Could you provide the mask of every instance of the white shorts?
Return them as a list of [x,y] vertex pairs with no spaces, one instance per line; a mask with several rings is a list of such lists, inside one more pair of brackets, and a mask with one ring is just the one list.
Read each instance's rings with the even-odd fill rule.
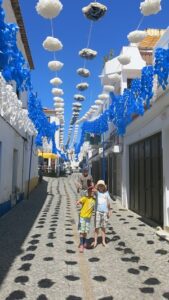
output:
[[105,212],[96,211],[95,218],[95,228],[105,228],[107,227],[108,219],[108,214],[109,213]]

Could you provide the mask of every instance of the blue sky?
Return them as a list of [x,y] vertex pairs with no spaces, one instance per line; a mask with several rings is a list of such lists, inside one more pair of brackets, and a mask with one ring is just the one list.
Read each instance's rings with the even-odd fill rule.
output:
[[[114,50],[115,56],[119,54],[122,46],[128,45],[127,34],[136,29],[142,16],[139,9],[141,0],[102,0],[101,3],[105,4],[108,8],[106,15],[99,21],[94,23],[91,37],[90,48],[98,51],[98,56],[92,61],[87,62],[86,66],[91,72],[91,77],[87,80],[89,84],[89,89],[83,94],[86,96],[81,113],[82,116],[94,102],[97,98],[97,96],[102,90],[99,78],[103,65],[103,57],[109,53],[110,49]],[[76,84],[81,83],[81,78],[76,74],[76,70],[84,64],[84,60],[77,55],[79,51],[87,46],[87,42],[90,24],[90,21],[85,18],[82,13],[82,8],[90,3],[90,1],[72,0],[61,0],[63,5],[63,9],[59,16],[54,19],[54,35],[63,43],[63,50],[56,52],[56,59],[64,63],[62,70],[58,72],[58,76],[63,80],[63,85],[59,87],[64,89],[65,109],[65,143],[67,139],[67,133],[72,111],[73,94],[77,93]],[[51,92],[52,85],[48,82],[54,77],[54,73],[50,71],[47,66],[48,62],[53,59],[53,53],[43,50],[42,43],[46,37],[51,35],[50,21],[39,16],[35,10],[35,6],[38,1],[32,0],[27,1],[23,0],[19,0],[23,16],[30,47],[34,63],[35,69],[32,73],[32,79],[34,88],[41,100],[43,106],[49,107],[53,107],[53,98]],[[169,0],[162,0],[162,11],[156,15],[145,17],[140,29],[153,28],[166,29],[169,25]]]

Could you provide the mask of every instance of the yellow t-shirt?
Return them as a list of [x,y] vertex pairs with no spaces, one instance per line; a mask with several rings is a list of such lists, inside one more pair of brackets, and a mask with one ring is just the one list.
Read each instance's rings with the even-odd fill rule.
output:
[[80,204],[81,202],[82,206],[80,213],[80,217],[85,218],[91,218],[92,213],[94,209],[95,203],[95,199],[93,197],[89,197],[85,196],[80,199]]

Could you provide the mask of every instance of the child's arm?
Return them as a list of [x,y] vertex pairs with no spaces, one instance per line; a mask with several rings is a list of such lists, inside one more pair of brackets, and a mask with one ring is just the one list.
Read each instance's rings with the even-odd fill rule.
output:
[[80,198],[76,203],[76,205],[83,204],[85,200],[84,197]]
[[107,197],[108,195],[107,201],[108,213],[108,217],[112,216],[111,215],[111,208],[110,201],[112,200],[110,196],[109,192],[107,192]]
[[81,204],[81,199],[80,199],[76,202],[76,206],[77,205]]

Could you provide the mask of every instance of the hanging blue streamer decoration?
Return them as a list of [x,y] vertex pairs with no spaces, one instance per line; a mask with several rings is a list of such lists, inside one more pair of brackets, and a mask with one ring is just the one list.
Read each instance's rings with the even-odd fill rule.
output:
[[154,74],[157,75],[159,85],[165,90],[167,86],[168,82],[169,72],[169,49],[167,49],[157,48],[156,51],[155,55],[155,59]]
[[52,153],[57,153],[57,150],[55,142],[55,133],[60,127],[60,125],[56,125],[55,122],[51,123],[49,123],[49,122],[46,115],[45,114],[42,107],[41,102],[32,91],[29,96],[28,105],[29,118],[31,119],[35,126],[38,132],[38,135],[36,139],[36,143],[38,146],[42,145],[42,138],[45,137],[47,138],[48,142],[52,141]]
[[142,69],[141,82],[141,89],[142,97],[144,100],[148,109],[150,106],[150,101],[153,96],[153,87],[154,71],[153,66],[147,66]]
[[30,71],[28,65],[23,56],[20,50],[18,49],[17,44],[17,38],[18,26],[15,24],[6,24],[4,21],[5,14],[3,9],[4,8],[0,7],[0,72],[1,70],[3,76],[7,82],[9,82],[13,80],[16,82],[18,92],[19,91],[28,90],[32,89],[32,87],[30,75]]
[[79,144],[75,144],[75,152],[77,156],[80,151],[80,149],[84,142],[86,133],[101,134],[108,130],[108,122],[112,121],[116,129],[116,134],[122,136],[125,134],[127,126],[131,123],[134,117],[139,115],[143,115],[145,111],[150,108],[151,100],[153,96],[153,89],[154,75],[156,75],[158,79],[158,84],[165,90],[168,84],[169,70],[169,49],[157,48],[155,54],[155,62],[154,66],[147,66],[142,69],[141,75],[141,79],[137,78],[132,80],[131,87],[130,89],[125,89],[122,95],[115,95],[111,92],[110,95],[112,103],[109,107],[109,109],[102,113],[100,117],[94,121],[90,122],[90,121],[83,123],[81,137]]
[[[4,22],[5,14],[3,8],[1,7],[2,1],[0,0],[0,71],[7,82],[16,81],[17,91],[29,91],[28,109],[29,117],[32,121],[38,133],[35,141],[37,146],[42,147],[43,143],[42,137],[47,137],[48,142],[52,141],[52,153],[57,153],[60,151],[56,148],[55,139],[55,134],[56,130],[58,130],[60,126],[56,125],[55,122],[51,123],[48,120],[44,112],[40,101],[33,92],[30,69],[21,52],[17,46],[17,34],[19,29],[17,25],[13,24],[7,24]],[[66,160],[67,158],[64,153],[60,152],[60,156]]]

